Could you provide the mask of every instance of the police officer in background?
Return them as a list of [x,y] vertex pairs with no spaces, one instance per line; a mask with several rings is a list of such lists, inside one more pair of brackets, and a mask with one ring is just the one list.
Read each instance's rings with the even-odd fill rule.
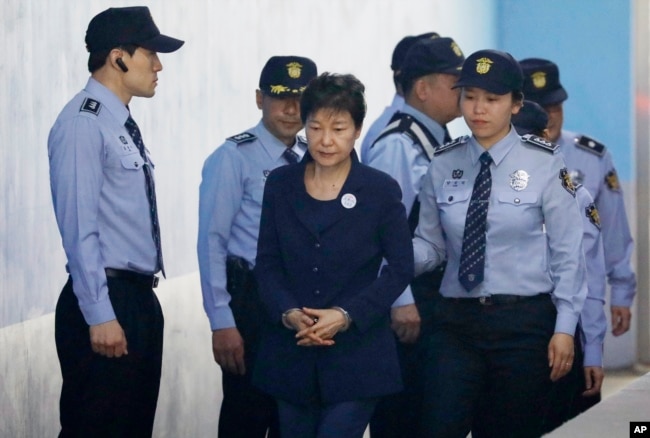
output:
[[[398,181],[403,192],[402,201],[408,213],[412,233],[417,224],[419,207],[418,196],[423,178],[431,161],[434,147],[444,143],[446,139],[446,124],[459,116],[458,100],[459,92],[452,88],[456,81],[465,58],[460,48],[452,38],[420,38],[409,50],[402,65],[400,79],[406,100],[404,107],[391,118],[390,122],[368,151],[366,164],[386,172]],[[415,436],[419,425],[422,394],[423,345],[419,338],[424,339],[430,331],[434,303],[444,266],[435,271],[414,279],[410,286],[394,304],[391,314],[393,329],[398,339],[398,349],[405,388],[404,392],[384,398],[379,404],[371,421],[370,427],[373,438],[384,437]]]
[[88,67],[91,75],[85,87],[61,111],[49,134],[48,143],[51,189],[55,213],[67,259],[68,280],[60,295],[55,312],[55,338],[63,380],[60,404],[61,437],[150,437],[152,433],[159,390],[163,348],[163,312],[153,290],[157,283],[156,272],[164,271],[156,206],[153,165],[139,129],[131,116],[128,105],[133,97],[153,97],[162,66],[157,54],[177,51],[184,41],[162,35],[156,26],[147,7],[108,8],[89,22],[85,42],[89,52]]
[[[554,383],[544,425],[544,432],[549,432],[580,413],[587,405],[584,400],[592,400],[599,396],[604,378],[603,359],[603,349],[607,326],[607,322],[604,309],[606,282],[604,251],[602,243],[598,210],[591,196],[583,185],[576,185],[576,198],[580,207],[584,230],[583,243],[587,276],[588,293],[581,314],[576,335],[576,355],[572,369],[565,377]],[[535,135],[548,140],[548,115],[542,107],[534,102],[525,100],[522,109],[512,117],[513,126],[521,136]]]
[[419,39],[424,38],[434,38],[440,36],[435,32],[430,32],[416,36],[406,36],[400,40],[393,50],[391,61],[391,69],[393,73],[393,80],[395,91],[391,104],[385,108],[381,115],[370,125],[362,142],[360,155],[362,163],[366,161],[368,150],[396,112],[402,109],[404,102],[404,95],[400,81],[401,67],[403,60],[411,46]]
[[472,134],[437,148],[420,193],[420,220],[414,236],[415,274],[432,269],[446,259],[447,265],[440,289],[442,299],[436,303],[434,332],[429,340],[422,437],[464,437],[471,431],[473,437],[540,437],[551,384],[569,372],[573,359],[573,336],[587,291],[586,287],[580,211],[575,200],[575,190],[556,146],[537,138],[521,138],[511,126],[511,116],[519,111],[522,101],[523,74],[517,61],[508,53],[494,50],[481,50],[467,57],[455,87],[461,87],[460,110]]
[[611,310],[612,332],[614,336],[620,336],[629,330],[631,318],[631,307],[636,291],[636,279],[631,263],[633,248],[633,242],[626,214],[623,195],[610,153],[603,144],[585,135],[563,130],[563,103],[569,96],[560,82],[558,65],[549,60],[537,58],[527,58],[520,61],[524,74],[524,93],[527,99],[534,101],[543,107],[549,115],[548,127],[551,141],[558,144],[567,164],[574,183],[584,185],[594,199],[599,211],[605,255],[606,272],[611,288]]
[[257,106],[262,112],[262,119],[256,126],[240,134],[230,137],[207,158],[204,164],[200,188],[198,254],[204,308],[207,314],[212,332],[212,347],[215,360],[221,367],[223,378],[223,398],[219,422],[219,437],[266,437],[268,429],[271,437],[279,436],[276,404],[274,400],[251,385],[250,378],[260,334],[263,309],[257,294],[257,286],[252,270],[255,261],[265,179],[272,169],[300,161],[307,147],[305,140],[296,135],[302,128],[299,104],[300,97],[310,80],[317,76],[317,67],[311,59],[297,56],[274,56],[269,59],[262,70],[256,97]]

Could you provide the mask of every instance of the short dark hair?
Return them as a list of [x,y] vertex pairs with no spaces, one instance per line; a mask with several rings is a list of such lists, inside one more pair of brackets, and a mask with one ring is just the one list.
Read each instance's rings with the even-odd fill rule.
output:
[[[89,54],[88,63],[88,69],[90,73],[93,73],[104,65],[108,56],[113,49],[114,48],[109,49],[99,50]],[[127,52],[131,57],[134,53],[138,46],[133,44],[130,44],[117,47]]]
[[304,125],[309,116],[322,109],[330,109],[336,112],[341,111],[345,111],[349,112],[357,128],[361,127],[366,114],[366,104],[364,95],[365,87],[354,75],[348,74],[338,74],[325,72],[310,81],[302,95],[300,103],[301,119]]

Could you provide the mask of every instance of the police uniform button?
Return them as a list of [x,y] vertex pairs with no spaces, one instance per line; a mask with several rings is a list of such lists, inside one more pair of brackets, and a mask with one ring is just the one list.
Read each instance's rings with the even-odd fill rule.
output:
[[320,248],[320,246],[321,246],[319,242],[316,242],[314,245],[315,248]]
[[315,273],[319,271],[318,267],[313,267],[312,271]]
[[453,196],[449,196],[448,198],[448,202],[454,201],[452,200],[454,199]]
[[314,293],[315,295],[319,295],[320,294],[320,290],[315,290]]
[[515,204],[520,204],[520,202],[521,202],[519,198],[515,198],[514,201]]
[[134,166],[137,168],[139,166],[138,162],[134,162]]

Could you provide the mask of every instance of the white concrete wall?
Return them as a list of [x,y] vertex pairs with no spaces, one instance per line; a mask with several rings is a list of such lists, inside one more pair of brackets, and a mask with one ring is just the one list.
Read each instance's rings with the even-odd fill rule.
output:
[[[482,48],[494,47],[493,0],[325,0],[249,0],[187,1],[162,0],[146,2],[162,32],[186,40],[186,45],[177,53],[160,55],[164,66],[156,96],[150,100],[135,99],[131,107],[156,160],[159,211],[168,276],[158,291],[166,318],[165,349],[162,385],[155,432],[156,437],[192,437],[215,436],[220,397],[218,368],[211,359],[209,327],[201,306],[195,249],[199,181],[203,159],[227,137],[255,125],[260,115],[253,101],[261,67],[271,55],[293,54],[310,56],[321,70],[355,74],[367,85],[368,121],[375,118],[392,97],[393,89],[389,66],[392,49],[401,36],[434,30],[454,37],[467,54]],[[3,108],[0,119],[0,325],[0,437],[55,436],[58,432],[58,403],[60,375],[54,344],[52,312],[65,278],[65,261],[50,202],[46,145],[48,131],[63,105],[85,84],[87,55],[83,41],[88,20],[107,7],[134,5],[124,0],[4,0],[0,8],[2,56],[0,63],[0,97]],[[454,123],[451,134],[463,134],[464,124]]]

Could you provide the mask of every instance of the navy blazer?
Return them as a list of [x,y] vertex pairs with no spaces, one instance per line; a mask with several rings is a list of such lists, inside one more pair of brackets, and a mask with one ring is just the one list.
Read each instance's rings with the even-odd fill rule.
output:
[[[402,388],[394,336],[390,327],[390,306],[412,279],[414,270],[412,242],[399,186],[389,175],[360,163],[352,151],[353,164],[330,216],[318,218],[322,228],[320,233],[305,209],[311,199],[304,185],[305,164],[313,159],[308,154],[300,163],[275,169],[268,177],[265,188],[255,271],[259,286],[260,298],[267,308],[269,317],[264,330],[253,373],[253,384],[274,397],[298,404],[316,401],[331,403],[379,396],[398,391]],[[296,345],[295,331],[288,329],[281,324],[282,313],[291,308],[329,308],[337,305],[349,312],[353,322],[349,329],[334,336],[335,345],[327,347],[302,347]],[[377,276],[383,258],[388,263]],[[350,200],[352,195],[355,201],[344,206],[343,198]]]

